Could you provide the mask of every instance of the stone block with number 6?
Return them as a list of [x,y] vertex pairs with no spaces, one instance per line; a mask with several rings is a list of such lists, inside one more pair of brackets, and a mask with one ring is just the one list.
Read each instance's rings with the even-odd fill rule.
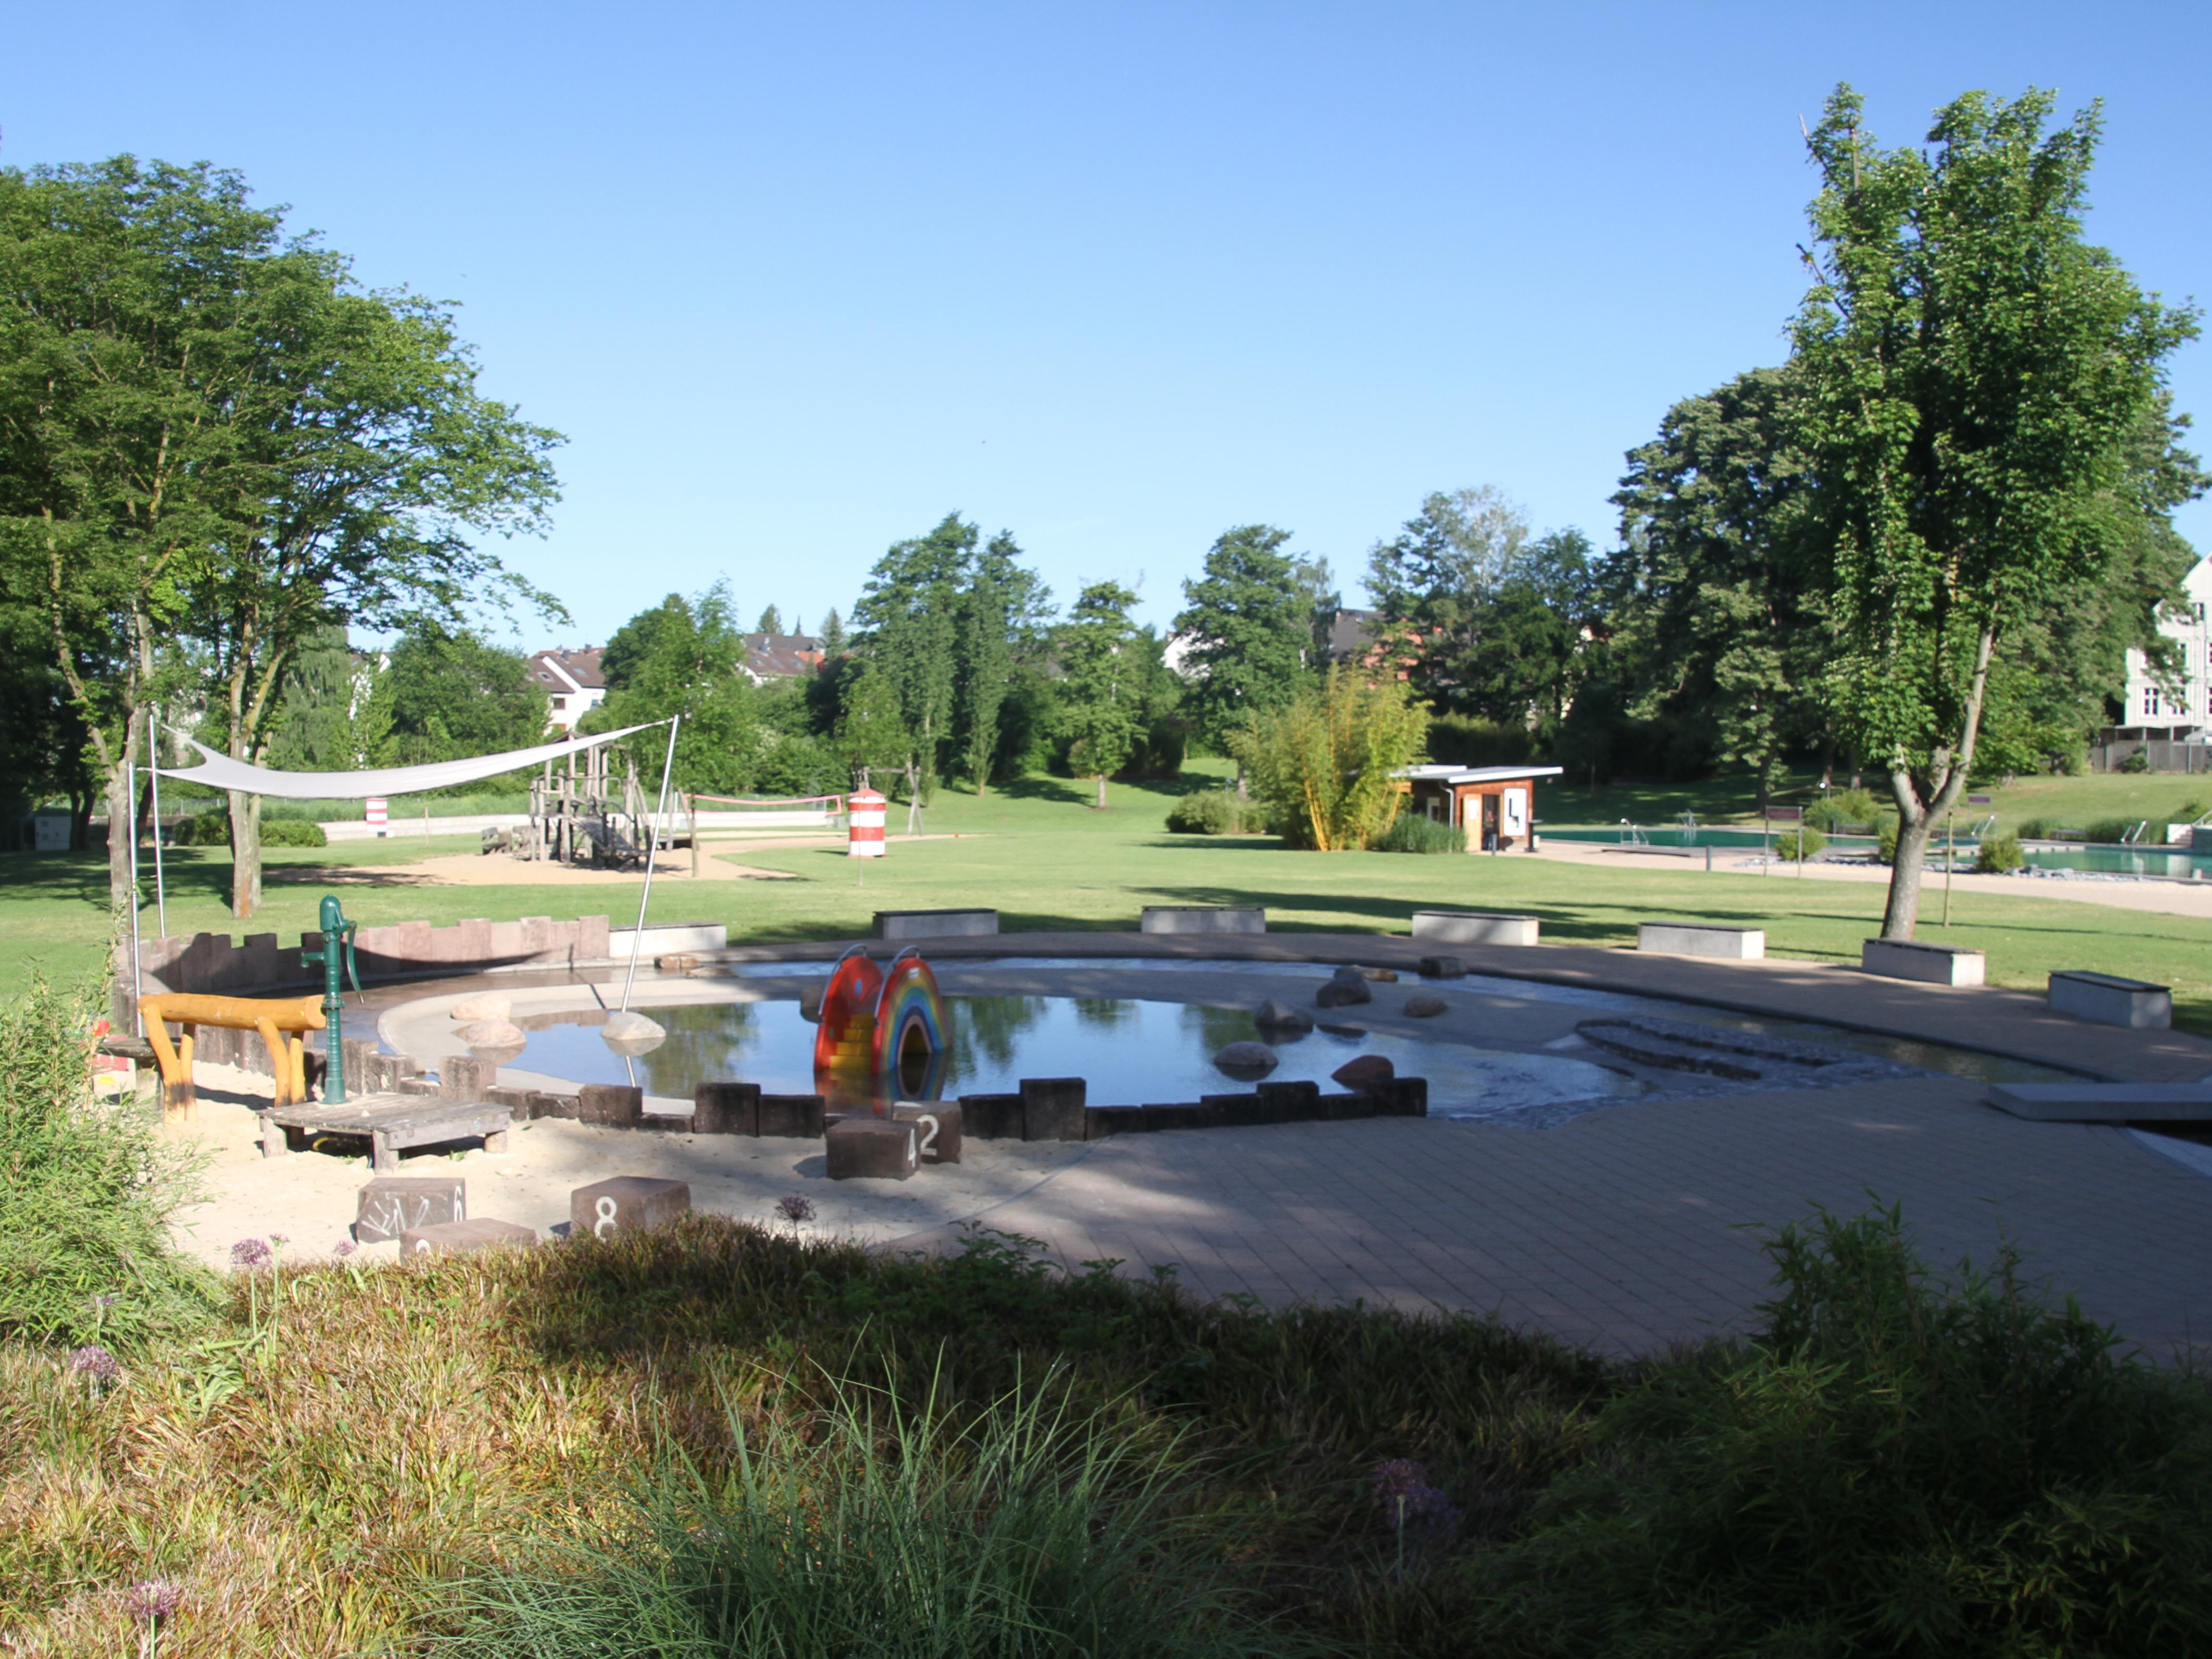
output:
[[607,1237],[617,1232],[646,1231],[667,1225],[691,1208],[688,1182],[667,1178],[623,1176],[574,1189],[571,1195],[570,1238]]
[[501,1244],[536,1243],[536,1231],[527,1225],[489,1218],[477,1218],[434,1224],[405,1231],[400,1237],[402,1258],[471,1251]]
[[964,1120],[962,1107],[957,1103],[896,1103],[891,1111],[892,1121],[915,1125],[917,1156],[922,1164],[955,1164],[961,1163]]
[[917,1169],[916,1126],[910,1121],[896,1121],[866,1115],[842,1119],[826,1130],[827,1172],[830,1179],[870,1178],[904,1180],[912,1176]]

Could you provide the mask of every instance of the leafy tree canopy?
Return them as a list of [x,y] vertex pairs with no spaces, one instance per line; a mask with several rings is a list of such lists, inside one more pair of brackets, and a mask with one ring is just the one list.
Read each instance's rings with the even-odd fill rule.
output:
[[1200,578],[1183,582],[1185,605],[1172,627],[1193,642],[1185,659],[1194,677],[1189,695],[1200,732],[1225,753],[1230,736],[1256,714],[1284,704],[1295,692],[1312,646],[1314,595],[1310,578],[1302,581],[1298,562],[1281,550],[1291,532],[1266,525],[1250,524],[1224,532],[1208,552]]

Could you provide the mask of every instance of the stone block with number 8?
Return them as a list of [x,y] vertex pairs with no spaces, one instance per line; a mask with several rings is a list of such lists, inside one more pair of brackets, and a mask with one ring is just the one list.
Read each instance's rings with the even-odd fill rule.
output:
[[570,1238],[607,1237],[617,1232],[645,1231],[665,1226],[691,1209],[688,1183],[673,1179],[629,1176],[614,1177],[572,1190]]
[[957,1164],[962,1161],[963,1119],[962,1108],[957,1103],[896,1103],[891,1111],[892,1121],[915,1125],[917,1156],[921,1163]]

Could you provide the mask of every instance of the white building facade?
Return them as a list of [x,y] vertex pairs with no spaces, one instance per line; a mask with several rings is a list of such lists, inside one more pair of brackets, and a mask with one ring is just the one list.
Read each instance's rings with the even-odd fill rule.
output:
[[2101,735],[2106,765],[2114,764],[2132,749],[2149,744],[2155,770],[2205,770],[2205,761],[2193,757],[2175,757],[2166,752],[2166,745],[2184,743],[2201,747],[2212,732],[2212,623],[2208,623],[2208,609],[2212,609],[2212,559],[2199,560],[2182,581],[2187,602],[2181,614],[2161,618],[2160,631],[2177,643],[2182,654],[2182,675],[2178,684],[2163,684],[2151,675],[2145,653],[2133,648],[2127,653],[2127,675],[2121,719]]

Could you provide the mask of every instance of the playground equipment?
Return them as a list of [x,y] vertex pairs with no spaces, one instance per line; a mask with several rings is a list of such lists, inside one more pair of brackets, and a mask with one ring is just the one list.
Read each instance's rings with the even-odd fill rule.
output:
[[911,1087],[921,1084],[947,1048],[945,1006],[933,972],[912,946],[902,949],[887,967],[879,969],[857,945],[839,959],[823,994],[815,1048],[815,1069],[844,1079],[871,1077]]
[[[165,1115],[174,1121],[191,1121],[197,1116],[192,1060],[197,1028],[200,1024],[260,1032],[271,1059],[276,1103],[283,1105],[306,1097],[304,1031],[325,1029],[325,1014],[317,998],[255,999],[172,993],[142,996],[139,1009],[163,1079]],[[179,1042],[172,1047],[166,1023],[181,1026]]]
[[485,852],[505,849],[519,859],[585,865],[594,868],[636,869],[646,855],[641,845],[647,807],[633,760],[617,778],[608,750],[583,750],[580,773],[576,752],[567,756],[565,774],[556,772],[550,758],[544,763],[542,775],[531,782],[530,825],[526,830],[485,832]]

